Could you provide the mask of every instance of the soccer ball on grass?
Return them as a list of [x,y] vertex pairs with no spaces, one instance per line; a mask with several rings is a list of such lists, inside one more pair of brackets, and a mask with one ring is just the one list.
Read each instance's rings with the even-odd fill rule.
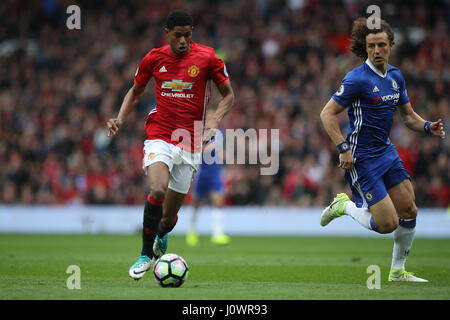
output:
[[187,278],[188,274],[188,266],[185,260],[180,256],[176,254],[170,253],[162,256],[156,261],[153,267],[153,273],[155,281],[162,287],[179,287],[184,283]]

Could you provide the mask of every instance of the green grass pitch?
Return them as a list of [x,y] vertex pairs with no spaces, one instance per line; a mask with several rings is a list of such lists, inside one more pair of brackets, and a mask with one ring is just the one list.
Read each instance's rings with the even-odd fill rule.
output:
[[[149,272],[142,280],[135,281],[128,277],[128,268],[136,261],[140,247],[140,235],[0,235],[0,300],[23,299],[57,299],[94,300],[99,299],[200,300],[204,299],[219,300],[280,300],[401,299],[421,299],[450,300],[450,239],[415,239],[407,264],[407,269],[429,280],[429,283],[389,283],[387,279],[392,253],[392,238],[297,237],[233,237],[230,246],[216,246],[210,243],[208,237],[202,237],[199,246],[192,248],[187,246],[182,236],[169,236],[169,252],[177,253],[186,259],[190,269],[187,281],[179,288],[160,288]],[[381,270],[381,288],[369,290],[365,284],[370,275],[366,269],[371,265],[378,265]],[[67,278],[72,275],[65,272],[70,265],[79,265],[81,289],[69,290],[66,285]]]

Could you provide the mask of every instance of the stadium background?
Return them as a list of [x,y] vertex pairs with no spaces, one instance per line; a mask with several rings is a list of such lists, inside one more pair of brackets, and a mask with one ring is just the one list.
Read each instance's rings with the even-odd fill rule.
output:
[[[30,1],[13,0],[0,2],[0,203],[29,205],[88,204],[143,205],[148,189],[141,167],[141,159],[145,117],[155,103],[154,91],[148,88],[136,111],[130,115],[120,133],[109,146],[105,133],[105,121],[116,115],[125,94],[132,84],[135,70],[143,56],[152,48],[167,44],[161,26],[168,12],[176,8],[186,8],[195,18],[194,41],[213,46],[225,60],[236,95],[235,109],[223,121],[223,128],[280,128],[280,170],[275,176],[260,176],[257,165],[234,165],[225,167],[226,194],[228,206],[244,205],[322,207],[338,192],[349,191],[337,162],[337,151],[320,124],[319,113],[346,73],[361,62],[347,51],[352,20],[364,14],[369,4],[380,4],[382,15],[395,30],[396,41],[390,63],[400,68],[407,82],[409,96],[416,111],[426,119],[435,120],[442,118],[448,131],[450,127],[449,84],[450,78],[448,29],[450,16],[448,1],[317,1],[313,0],[195,1]],[[404,126],[396,115],[391,137],[413,179],[418,206],[447,208],[450,203],[450,183],[449,138],[443,141],[412,132]],[[81,30],[68,30],[66,7],[75,3],[81,7]],[[342,129],[346,131],[347,117],[342,116]]]

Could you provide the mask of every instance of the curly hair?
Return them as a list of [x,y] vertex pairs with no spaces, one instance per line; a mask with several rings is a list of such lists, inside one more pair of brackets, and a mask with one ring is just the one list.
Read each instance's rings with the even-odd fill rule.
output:
[[352,53],[364,60],[368,57],[366,49],[366,36],[369,34],[373,34],[382,32],[386,32],[389,41],[391,46],[395,45],[394,40],[394,34],[389,24],[384,20],[380,18],[380,28],[376,28],[370,29],[367,25],[367,18],[362,17],[355,20],[353,24],[351,36],[351,45],[350,49]]

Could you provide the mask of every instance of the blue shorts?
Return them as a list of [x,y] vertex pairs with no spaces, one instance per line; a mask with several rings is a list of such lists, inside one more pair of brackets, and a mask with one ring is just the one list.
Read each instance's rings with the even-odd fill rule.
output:
[[387,191],[392,187],[400,183],[406,179],[410,179],[410,176],[404,167],[402,161],[394,147],[392,147],[380,157],[357,161],[352,169],[345,171],[345,178],[350,185],[355,202],[357,207],[369,207],[382,200],[387,195]]
[[212,169],[214,170],[202,170],[195,176],[194,185],[193,195],[196,200],[201,200],[207,196],[212,192],[223,192],[222,175],[222,170]]

